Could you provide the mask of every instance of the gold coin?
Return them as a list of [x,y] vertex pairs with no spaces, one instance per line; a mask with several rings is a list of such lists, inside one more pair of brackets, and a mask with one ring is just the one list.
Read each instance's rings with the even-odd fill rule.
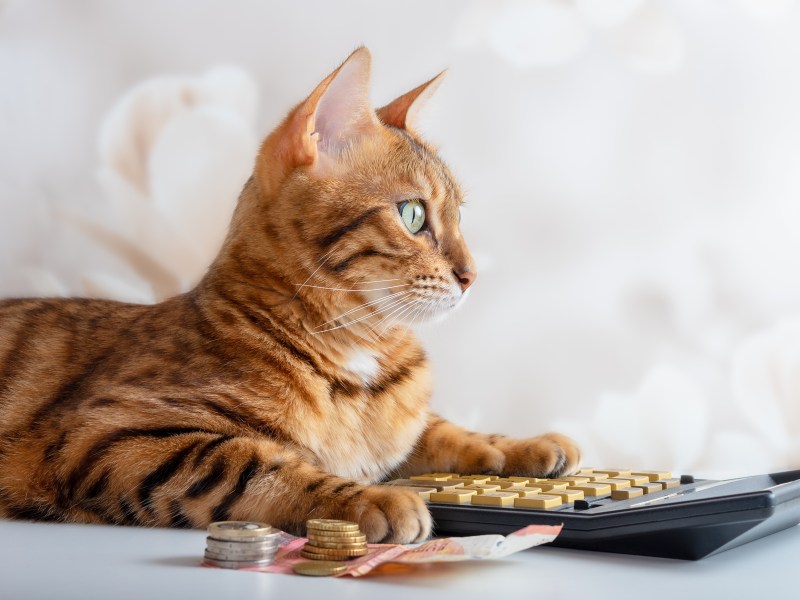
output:
[[303,548],[304,551],[319,555],[323,555],[328,557],[333,556],[339,557],[360,556],[365,555],[368,551],[368,547],[352,548],[340,548],[336,549],[320,547],[313,544],[307,543]]
[[317,540],[309,539],[309,543],[316,547],[320,548],[333,549],[360,549],[368,547],[365,542],[347,543],[336,543]]
[[366,543],[366,536],[362,534],[350,536],[328,535],[321,535],[315,532],[309,532],[307,535],[309,541],[316,541],[328,543],[339,543],[352,544],[357,543],[362,544]]
[[308,529],[320,531],[351,532],[356,532],[360,530],[357,523],[345,521],[329,519],[309,519],[306,524]]
[[297,563],[292,567],[296,574],[311,576],[330,576],[345,572],[347,568],[345,563],[337,561],[312,561]]
[[319,554],[303,550],[299,553],[302,557],[310,560],[321,561],[344,561],[352,559],[358,556],[349,556],[335,555]]

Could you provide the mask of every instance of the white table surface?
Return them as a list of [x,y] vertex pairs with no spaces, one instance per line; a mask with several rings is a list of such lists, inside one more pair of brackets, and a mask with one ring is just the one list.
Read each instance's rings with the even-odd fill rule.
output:
[[423,594],[430,598],[523,598],[600,600],[608,598],[666,599],[800,598],[800,526],[696,562],[618,555],[543,547],[535,548],[498,561],[422,566],[406,573],[358,578],[316,578],[198,567],[205,545],[205,532],[195,531],[0,521],[0,600],[78,599],[82,600],[151,599],[226,599],[277,598],[296,599],[345,598],[349,600],[415,600]]

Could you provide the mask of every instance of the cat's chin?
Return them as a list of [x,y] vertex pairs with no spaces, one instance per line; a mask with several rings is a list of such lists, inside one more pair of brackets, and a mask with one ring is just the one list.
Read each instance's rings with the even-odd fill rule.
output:
[[442,322],[463,305],[471,290],[469,289],[459,295],[457,299],[447,298],[431,302],[421,311],[417,315],[407,319],[402,319],[401,322],[408,327],[425,327],[437,324]]

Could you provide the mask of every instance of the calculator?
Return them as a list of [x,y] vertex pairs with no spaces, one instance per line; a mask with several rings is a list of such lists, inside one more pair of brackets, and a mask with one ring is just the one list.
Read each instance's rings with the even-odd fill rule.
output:
[[412,488],[428,503],[437,536],[455,536],[510,533],[531,524],[563,525],[563,529],[552,545],[569,548],[680,559],[695,560],[718,553],[800,523],[800,470],[720,480],[696,479],[690,475],[675,477],[668,471],[584,468],[574,475],[554,479],[446,473],[430,473],[384,483]]

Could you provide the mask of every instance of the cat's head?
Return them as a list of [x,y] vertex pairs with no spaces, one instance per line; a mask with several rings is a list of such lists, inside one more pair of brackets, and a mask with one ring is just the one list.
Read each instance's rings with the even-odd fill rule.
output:
[[258,157],[253,182],[259,188],[251,207],[237,216],[239,229],[248,229],[252,238],[266,235],[262,246],[269,251],[271,266],[279,254],[284,278],[297,287],[295,294],[324,290],[345,313],[325,326],[330,328],[344,326],[363,318],[388,324],[427,321],[443,316],[462,301],[476,276],[475,265],[460,231],[460,208],[464,198],[457,182],[432,146],[423,141],[413,128],[416,114],[441,81],[440,75],[376,111],[369,101],[370,53],[361,47],[312,91],[264,142]]

